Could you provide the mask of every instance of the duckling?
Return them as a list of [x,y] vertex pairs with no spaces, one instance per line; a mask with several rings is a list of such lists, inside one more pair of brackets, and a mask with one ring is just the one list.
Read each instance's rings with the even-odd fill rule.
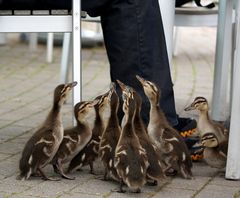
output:
[[[92,129],[89,123],[88,119],[90,114],[94,111],[94,107],[99,101],[97,100],[93,100],[95,101],[86,101],[80,102],[75,105],[74,111],[75,117],[77,121],[77,125],[75,127],[64,130],[64,136],[61,144],[54,158],[52,163],[55,170],[55,172],[59,172],[61,174],[63,178],[70,179],[74,179],[74,178],[66,175],[63,170],[63,164],[64,164],[72,160],[87,144],[91,138],[92,136]],[[86,156],[82,156],[83,159]]]
[[213,133],[205,133],[201,139],[202,145],[205,147],[203,153],[204,159],[206,163],[212,167],[222,169],[220,168],[224,168],[226,165],[227,155],[228,143],[227,139],[226,141],[219,144],[217,136]]
[[174,128],[170,126],[159,104],[160,95],[160,91],[155,84],[140,77],[141,76],[136,76],[139,81],[143,87],[145,94],[148,98],[150,102],[150,115],[148,127],[147,126],[149,136],[155,143],[163,153],[163,161],[166,166],[165,171],[172,169],[176,171],[180,171],[181,175],[187,179],[193,178],[191,169],[192,167],[192,162],[190,154],[185,143],[183,139],[180,135]]
[[141,145],[137,135],[136,134],[134,124],[134,119],[136,111],[136,104],[133,98],[129,97],[124,93],[122,94],[123,100],[123,107],[122,107],[124,114],[125,118],[125,122],[121,131],[121,134],[116,148],[115,155],[115,160],[114,165],[120,178],[120,188],[118,192],[126,192],[122,188],[124,182],[133,192],[141,192],[141,187],[146,183],[147,169],[149,165],[147,155],[145,149]]
[[117,80],[117,81],[120,86],[122,90],[123,94],[127,95],[127,97],[134,99],[136,103],[136,111],[133,123],[135,131],[136,134],[142,147],[146,150],[147,157],[149,164],[149,166],[147,170],[147,178],[153,180],[155,185],[160,182],[161,179],[165,178],[165,175],[163,171],[162,159],[161,152],[154,143],[149,137],[145,126],[140,114],[141,112],[142,100],[139,94],[131,87],[127,86],[123,83],[121,81]]
[[99,156],[105,168],[104,180],[107,180],[109,175],[113,180],[119,181],[119,177],[114,166],[114,158],[116,146],[118,142],[120,135],[121,129],[119,125],[119,122],[117,114],[119,105],[119,98],[116,91],[115,84],[116,83],[111,83],[110,88],[110,90],[108,98],[108,102],[110,106],[110,115],[105,129],[100,140],[99,151]]
[[32,136],[27,142],[23,150],[19,165],[20,173],[17,177],[17,179],[22,180],[27,180],[31,175],[36,174],[40,174],[44,180],[57,180],[46,176],[42,169],[48,164],[50,163],[57,151],[62,141],[64,132],[61,115],[61,109],[63,104],[66,100],[67,96],[73,88],[73,87],[77,85],[77,82],[71,82],[73,83],[63,84],[59,85],[55,88],[54,93],[53,105],[46,119],[40,127]]
[[99,148],[100,138],[105,128],[105,124],[103,119],[103,114],[105,110],[108,105],[108,96],[110,92],[108,90],[108,92],[95,98],[99,100],[99,102],[94,106],[95,108],[95,114],[96,114],[94,123],[94,127],[92,131],[92,136],[89,142],[88,143],[71,161],[68,168],[68,172],[72,172],[84,166],[89,165],[90,167],[90,174],[94,174],[93,162],[97,159],[99,151]]
[[200,135],[200,139],[201,138],[207,133],[213,133],[217,137],[219,145],[220,144],[228,139],[228,131],[224,126],[224,125],[217,122],[214,122],[210,117],[208,111],[209,111],[209,107],[207,99],[203,97],[196,97],[190,106],[186,107],[184,111],[197,110],[199,111],[199,117],[197,123],[197,129]]

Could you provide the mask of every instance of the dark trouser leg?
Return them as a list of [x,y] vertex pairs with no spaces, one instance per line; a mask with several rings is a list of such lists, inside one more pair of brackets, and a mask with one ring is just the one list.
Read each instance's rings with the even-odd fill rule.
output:
[[111,4],[112,0],[82,0],[81,3],[82,6],[82,10],[87,12],[90,16],[98,16],[102,15],[105,11],[105,9],[109,6],[107,5]]
[[112,0],[102,15],[102,24],[106,48],[110,63],[110,69],[112,82],[117,79],[135,88],[140,93],[143,98],[142,114],[145,122],[148,123],[149,103],[143,92],[139,82],[136,80],[135,75],[139,75],[148,80],[155,82],[161,89],[161,106],[171,124],[176,126],[177,120],[175,108],[174,96],[167,53],[162,21],[159,9],[158,0]]

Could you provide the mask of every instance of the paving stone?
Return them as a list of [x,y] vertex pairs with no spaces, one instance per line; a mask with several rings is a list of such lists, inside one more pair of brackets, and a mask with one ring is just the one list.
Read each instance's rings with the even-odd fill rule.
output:
[[9,193],[19,193],[24,191],[28,189],[30,188],[27,186],[22,185],[24,184],[20,184],[16,182],[12,182],[12,183],[7,181],[6,183],[4,180],[1,183],[0,187],[0,191],[1,191]]
[[212,177],[218,174],[219,173],[219,169],[213,168],[209,166],[204,162],[196,162],[195,164],[194,162],[193,171],[193,175],[196,177],[200,176],[203,177]]
[[5,136],[11,138],[15,136],[18,136],[24,133],[30,129],[30,127],[26,127],[14,125],[11,125],[4,128],[1,128],[0,131],[0,136]]
[[1,144],[0,145],[0,153],[7,154],[16,154],[22,151],[24,146],[22,143],[10,142],[5,142]]
[[183,189],[190,190],[199,190],[208,182],[210,178],[208,177],[195,177],[194,179],[190,180],[185,179],[181,178],[174,178],[168,186],[167,184],[167,187]]
[[180,198],[178,197],[185,198],[190,198],[194,195],[195,191],[191,190],[182,189],[170,188],[166,188],[168,187],[164,188],[155,195],[152,197],[157,198]]
[[13,176],[2,179],[4,180],[1,181],[7,184],[15,183],[16,185],[29,187],[33,187],[38,185],[44,182],[41,178],[37,177],[31,177],[30,179],[22,181],[21,180],[17,180],[16,177],[18,175],[15,175]]
[[[0,197],[8,196],[18,198],[57,198],[84,197],[88,198],[101,197],[154,197],[175,198],[173,197],[185,198],[192,197],[205,184],[205,188],[197,195],[201,197],[216,197],[220,198],[225,197],[232,197],[233,193],[239,192],[239,182],[226,181],[223,176],[219,176],[219,170],[211,168],[204,163],[194,163],[193,172],[195,180],[185,180],[179,177],[162,182],[159,187],[144,186],[141,194],[130,193],[122,194],[110,192],[120,186],[117,182],[103,182],[98,178],[103,176],[104,168],[102,164],[99,160],[94,164],[96,176],[89,174],[89,167],[84,167],[81,172],[75,172],[71,175],[76,177],[76,180],[71,181],[63,179],[57,182],[44,181],[40,178],[31,177],[28,181],[22,181],[14,180],[18,172],[18,165],[22,150],[26,142],[31,136],[39,125],[44,121],[52,103],[52,96],[54,88],[59,82],[58,76],[60,69],[61,51],[61,47],[54,47],[54,62],[48,65],[45,60],[46,46],[40,44],[37,51],[29,53],[28,45],[11,41],[11,45],[0,46],[0,90],[1,94],[0,99]],[[208,28],[204,28],[196,30],[196,28],[188,28],[179,38],[179,53],[173,58],[172,71],[177,112],[182,116],[198,118],[197,112],[184,112],[184,107],[192,102],[196,95],[202,95],[206,97],[211,101],[216,29]],[[110,77],[110,70],[106,50],[102,47],[93,48],[83,49],[82,58],[83,56],[83,100],[88,100],[93,98],[109,89]],[[66,127],[71,126],[72,114],[71,97],[70,95],[67,104],[63,108],[63,122]],[[44,168],[44,172],[50,176],[59,177],[59,175],[53,173],[53,168],[49,165]],[[32,130],[27,133],[24,132],[29,129]],[[3,143],[10,138],[10,142]],[[69,74],[71,82],[71,70]],[[227,189],[223,193],[221,189]],[[213,180],[208,184],[209,179]],[[9,124],[11,124],[7,127],[3,127]]]
[[210,184],[215,185],[221,186],[226,187],[224,186],[233,187],[238,187],[240,191],[240,181],[236,180],[237,181],[231,180],[227,180],[225,179],[225,175],[223,174],[220,176],[218,176],[213,179]]
[[224,186],[212,185],[210,184],[206,186],[200,193],[196,195],[196,198],[204,198],[208,197],[215,198],[227,198],[234,197],[234,194],[239,192],[239,187],[234,187]]
[[48,197],[56,197],[63,194],[65,193],[63,192],[67,192],[73,188],[77,185],[78,181],[76,180],[77,181],[65,183],[61,181],[56,181],[54,182],[50,181],[46,181],[37,185],[34,187],[26,191],[25,190],[25,194],[31,196]]
[[103,196],[95,195],[88,194],[78,193],[67,193],[69,194],[64,194],[58,197],[61,198],[78,198],[82,197],[87,198],[99,198]]
[[0,197],[3,198],[7,198],[13,193],[1,192],[0,192]]
[[12,155],[0,153],[0,162],[5,160],[6,159],[11,157]]
[[7,159],[7,160],[0,162],[0,175],[4,175],[2,176],[7,177],[14,175],[17,175],[18,167],[18,161],[16,160],[12,161],[11,159]]
[[125,193],[121,193],[113,192],[115,193],[111,193],[108,197],[113,198],[122,198],[126,197],[126,198],[130,197],[141,198],[145,198],[150,197],[150,195],[144,192],[138,193],[127,192]]
[[[102,195],[106,194],[112,190],[118,187],[118,183],[113,181],[106,181],[106,182],[99,179],[92,179],[86,182],[81,185],[77,186],[72,192],[77,193],[96,194],[94,195],[101,196],[99,195],[104,196]],[[97,189],[96,187],[97,185]]]

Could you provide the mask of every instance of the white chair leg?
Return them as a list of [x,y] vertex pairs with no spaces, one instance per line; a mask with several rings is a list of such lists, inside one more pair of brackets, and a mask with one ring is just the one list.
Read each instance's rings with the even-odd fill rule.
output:
[[216,54],[215,60],[214,81],[213,91],[212,108],[212,119],[219,121],[225,121],[228,115],[226,115],[228,88],[228,83],[229,68],[231,60],[231,53],[229,49],[231,49],[232,23],[232,18],[233,0],[220,0],[219,3],[219,13],[217,33],[217,37]]
[[173,42],[173,54],[175,57],[178,53],[178,48],[177,43],[178,45],[178,40],[177,40],[179,36],[180,32],[180,28],[178,27],[174,27],[174,31]]
[[231,115],[231,120],[229,137],[228,152],[227,162],[226,173],[226,178],[229,179],[239,180],[240,178],[240,157],[239,153],[240,147],[239,141],[240,143],[240,135],[239,131],[240,127],[239,117],[240,113],[240,88],[239,90],[240,80],[239,76],[240,72],[240,37],[239,32],[240,34],[240,2],[238,1],[237,0],[238,3],[236,7],[237,8],[236,13],[236,28],[237,32],[236,37],[236,48],[234,57],[233,72],[233,89]]
[[53,48],[54,34],[52,33],[48,33],[47,36],[47,50],[46,59],[47,63],[52,63],[53,59]]
[[6,43],[6,39],[7,41],[6,37],[6,33],[0,33],[0,45],[5,45]]
[[[73,76],[73,81],[77,81],[78,82],[77,86],[74,87],[73,92],[73,105],[74,105],[80,101],[82,100],[82,76],[81,57],[81,1],[73,0],[73,18],[72,16],[73,22],[73,31],[72,29],[73,35],[73,70],[72,68]],[[76,124],[76,122],[73,115],[73,123]]]
[[29,50],[32,51],[36,51],[37,49],[37,33],[29,33]]
[[70,49],[71,43],[71,33],[64,33],[63,42],[62,54],[61,61],[61,65],[60,78],[60,82],[63,83],[67,83],[68,81],[69,68],[70,64],[69,65],[70,60],[70,56],[73,54],[69,51],[73,51]]

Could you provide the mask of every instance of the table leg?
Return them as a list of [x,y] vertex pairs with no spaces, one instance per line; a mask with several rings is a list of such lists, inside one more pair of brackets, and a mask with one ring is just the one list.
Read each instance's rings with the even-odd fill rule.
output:
[[233,0],[220,0],[219,3],[219,10],[218,25],[217,34],[216,53],[215,60],[214,83],[213,88],[212,111],[212,119],[219,121],[225,121],[228,116],[226,113],[227,104],[228,88],[228,80],[231,56],[232,32],[232,18],[233,4]]
[[236,10],[236,22],[235,20],[236,40],[235,38],[236,46],[235,51],[233,51],[234,55],[233,74],[233,81],[232,98],[231,119],[230,130],[229,139],[228,154],[226,172],[226,178],[228,179],[232,179],[236,180],[240,179],[240,157],[239,153],[240,149],[240,117],[239,119],[240,111],[240,87],[239,89],[240,81],[240,77],[239,79],[240,71],[240,4],[239,0],[237,1]]

